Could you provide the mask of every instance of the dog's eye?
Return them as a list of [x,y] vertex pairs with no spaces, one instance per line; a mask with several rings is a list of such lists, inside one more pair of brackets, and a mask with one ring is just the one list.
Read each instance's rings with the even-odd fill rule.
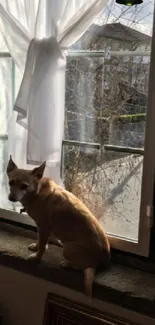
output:
[[22,190],[26,190],[28,186],[28,184],[26,183],[22,183],[20,186],[21,191]]
[[13,179],[9,181],[9,186],[14,186],[15,184],[15,179],[14,181]]

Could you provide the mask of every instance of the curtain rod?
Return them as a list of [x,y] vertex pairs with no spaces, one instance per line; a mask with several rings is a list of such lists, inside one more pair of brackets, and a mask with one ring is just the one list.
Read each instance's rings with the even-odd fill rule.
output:
[[[67,54],[68,57],[104,57],[106,54],[106,52],[101,50],[98,51],[94,50],[88,51],[90,50],[69,50]],[[152,51],[109,51],[109,55],[113,57],[114,57],[121,56],[119,57],[128,56],[150,56],[151,52]],[[12,57],[10,53],[8,52],[0,52],[0,58],[10,58]]]
[[[88,51],[90,50],[69,50],[67,56],[72,57],[104,57],[106,55],[106,51],[102,51],[100,50],[98,51],[94,50]],[[109,56],[150,56],[151,52],[152,51],[109,51]]]

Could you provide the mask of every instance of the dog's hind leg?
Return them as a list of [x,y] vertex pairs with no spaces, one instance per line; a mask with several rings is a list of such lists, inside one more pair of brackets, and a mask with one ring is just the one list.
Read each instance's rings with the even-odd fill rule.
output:
[[70,244],[64,245],[63,256],[64,254],[65,259],[59,264],[63,267],[67,268],[80,269],[84,271],[84,290],[86,295],[90,298],[91,298],[92,294],[92,288],[95,274],[96,266],[96,260],[92,258],[92,255],[90,250],[88,249],[84,249],[84,247],[81,247],[75,244],[75,245],[68,243]]
[[92,290],[95,274],[95,268],[91,267],[89,267],[85,269],[84,272],[84,285],[85,293],[91,300],[92,294]]
[[49,239],[51,242],[51,244],[55,245],[59,247],[63,247],[63,245],[59,239],[57,239],[53,233],[51,233]]

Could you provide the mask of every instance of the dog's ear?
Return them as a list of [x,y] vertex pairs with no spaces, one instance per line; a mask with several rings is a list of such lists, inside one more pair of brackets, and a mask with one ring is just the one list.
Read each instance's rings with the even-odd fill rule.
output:
[[46,161],[40,166],[35,168],[30,172],[37,177],[39,179],[41,179],[43,175],[46,165]]
[[12,159],[12,158],[11,154],[10,157],[6,171],[7,173],[7,175],[15,169],[18,169],[17,165],[16,165]]

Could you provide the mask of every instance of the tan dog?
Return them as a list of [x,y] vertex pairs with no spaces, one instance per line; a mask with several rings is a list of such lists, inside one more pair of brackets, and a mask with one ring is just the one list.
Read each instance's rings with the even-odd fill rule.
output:
[[20,201],[29,216],[36,222],[38,229],[38,242],[30,245],[28,248],[36,253],[30,255],[30,259],[40,260],[46,249],[48,238],[51,233],[63,243],[63,253],[65,260],[61,262],[61,266],[74,268],[84,270],[84,277],[85,291],[88,296],[91,296],[92,292],[92,287],[96,268],[99,262],[106,264],[110,261],[110,248],[108,240],[102,228],[97,220],[84,204],[74,195],[58,186],[50,178],[42,178],[46,163],[44,163],[39,167],[29,170],[19,169],[10,156],[10,158],[7,169],[10,189],[9,200],[15,202]]

